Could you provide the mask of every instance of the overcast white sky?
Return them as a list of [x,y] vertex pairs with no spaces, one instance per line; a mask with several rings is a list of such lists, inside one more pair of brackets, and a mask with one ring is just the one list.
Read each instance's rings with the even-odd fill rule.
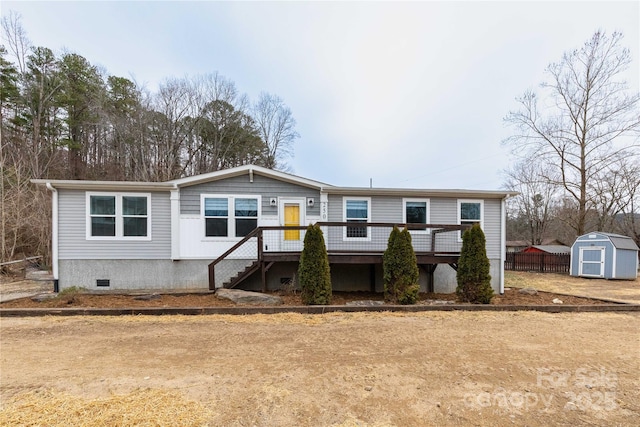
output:
[[509,163],[508,149],[500,143],[512,130],[504,125],[503,117],[516,106],[515,97],[545,80],[544,68],[571,49],[580,47],[598,29],[624,32],[624,43],[632,52],[634,64],[626,78],[635,91],[640,87],[640,1],[613,2],[458,2],[454,1],[406,2],[133,2],[24,2],[2,1],[1,14],[17,11],[33,45],[78,53],[111,74],[135,79],[153,91],[164,78],[218,72],[236,83],[237,89],[255,99],[262,90],[280,96],[292,110],[301,138],[296,142],[294,158],[289,161],[295,174],[340,186],[368,186],[371,178],[375,187],[499,189],[503,181],[501,172]]

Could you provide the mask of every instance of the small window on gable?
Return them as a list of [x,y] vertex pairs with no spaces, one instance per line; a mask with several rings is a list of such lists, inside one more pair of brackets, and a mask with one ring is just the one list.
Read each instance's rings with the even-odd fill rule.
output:
[[462,225],[467,225],[480,224],[481,227],[483,227],[483,201],[473,200],[458,200],[458,223]]
[[[403,199],[403,214],[404,222],[408,224],[429,224],[429,199]],[[414,229],[410,232],[431,232],[427,229]]]
[[[345,198],[344,201],[345,222],[354,223],[361,223],[365,224],[371,220],[370,211],[370,199],[351,199]],[[364,226],[346,226],[344,237],[350,239],[368,239],[368,228]]]
[[87,193],[87,239],[141,239],[146,240],[150,239],[150,194],[131,193],[127,194]]

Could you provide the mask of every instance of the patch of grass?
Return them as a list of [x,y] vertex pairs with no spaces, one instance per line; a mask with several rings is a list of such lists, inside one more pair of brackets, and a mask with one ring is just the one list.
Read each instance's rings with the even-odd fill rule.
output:
[[75,302],[78,295],[88,292],[86,288],[73,286],[62,290],[58,294],[55,299],[66,302],[67,304],[71,304]]
[[0,425],[15,425],[25,426],[32,425],[61,426],[80,425],[149,426],[206,426],[213,413],[199,403],[185,399],[183,395],[175,391],[144,389],[138,389],[126,395],[111,395],[105,398],[89,399],[52,390],[39,390],[18,394],[4,403],[0,415]]
[[515,273],[511,271],[505,271],[504,278],[505,283],[504,284],[505,287],[510,287],[523,288],[528,286],[528,282],[524,276]]
[[87,289],[83,287],[78,287],[75,286],[64,289],[58,293],[58,297],[68,295],[75,295],[79,293],[86,293]]

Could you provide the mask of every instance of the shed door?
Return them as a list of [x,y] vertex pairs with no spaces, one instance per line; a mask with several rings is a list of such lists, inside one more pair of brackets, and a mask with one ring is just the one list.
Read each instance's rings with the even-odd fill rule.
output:
[[580,247],[579,259],[580,261],[579,274],[580,276],[599,277],[604,277],[605,247]]

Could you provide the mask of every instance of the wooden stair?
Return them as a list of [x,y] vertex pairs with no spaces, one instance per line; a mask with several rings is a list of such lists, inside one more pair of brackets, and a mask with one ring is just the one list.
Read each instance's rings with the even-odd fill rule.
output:
[[260,268],[260,262],[255,260],[254,262],[238,273],[227,281],[223,283],[223,288],[233,288],[250,276],[256,271]]

